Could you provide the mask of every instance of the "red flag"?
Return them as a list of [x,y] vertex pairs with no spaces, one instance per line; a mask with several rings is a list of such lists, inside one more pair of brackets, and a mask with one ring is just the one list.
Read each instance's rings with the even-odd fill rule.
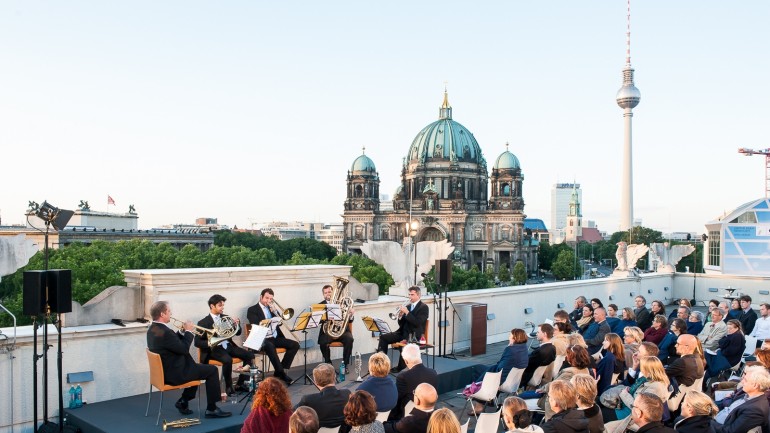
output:
[[115,205],[115,203],[114,199],[110,196],[108,194],[108,200],[107,198],[108,205]]

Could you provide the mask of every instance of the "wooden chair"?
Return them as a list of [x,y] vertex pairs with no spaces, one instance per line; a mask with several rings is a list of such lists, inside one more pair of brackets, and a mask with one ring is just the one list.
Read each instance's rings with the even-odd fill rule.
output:
[[[329,348],[343,348],[344,346],[342,342],[338,341],[333,341],[329,344]],[[347,326],[347,331],[351,332],[352,334],[352,322],[349,322]]]
[[[145,416],[148,416],[150,403],[152,394],[152,388],[154,387],[160,391],[160,398],[158,414],[156,421],[156,427],[159,423],[163,401],[163,392],[171,390],[181,389],[193,386],[200,386],[203,381],[199,380],[195,380],[178,385],[170,385],[166,384],[160,355],[146,349],[149,367],[150,377],[150,389],[148,395],[148,401]],[[201,413],[200,408],[200,388],[198,388],[198,408],[199,418]]]
[[[418,344],[421,352],[425,353],[426,357],[428,356],[428,349],[435,350],[434,345],[430,344],[429,341],[430,333],[429,335],[430,325],[430,320],[426,320],[425,330],[423,335],[425,339],[425,344]],[[390,344],[390,349],[402,349],[407,343],[399,342]],[[435,369],[435,357],[434,355],[432,365]],[[396,364],[399,363],[397,359]]]

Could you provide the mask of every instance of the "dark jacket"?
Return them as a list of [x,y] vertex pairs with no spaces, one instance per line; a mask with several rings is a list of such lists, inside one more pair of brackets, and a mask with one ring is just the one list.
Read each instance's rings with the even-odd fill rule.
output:
[[167,326],[161,323],[154,322],[149,325],[147,336],[147,346],[150,351],[160,355],[164,374],[165,383],[171,385],[179,385],[199,378],[196,368],[196,363],[190,354],[189,349],[193,341],[193,334],[190,332],[179,333],[172,330]]
[[300,406],[307,406],[313,408],[318,415],[320,427],[332,428],[342,425],[344,421],[343,409],[348,401],[351,391],[347,389],[338,389],[335,387],[331,386],[322,389],[319,393],[304,395],[294,409]]
[[616,358],[613,353],[606,351],[602,351],[603,356],[596,367],[597,372],[596,373],[599,378],[597,385],[598,396],[600,395],[610,387],[612,383],[612,377],[615,371]]
[[528,348],[526,343],[508,345],[504,350],[499,361],[495,364],[489,366],[481,376],[477,379],[477,383],[483,380],[483,377],[486,372],[502,372],[501,380],[501,384],[504,383],[511,369],[515,368],[519,369],[526,368],[528,364]]
[[522,386],[526,386],[532,377],[535,370],[541,366],[547,366],[555,360],[556,354],[555,347],[550,343],[546,344],[543,344],[534,350],[529,354],[528,364],[522,376],[521,383]]
[[[194,342],[195,346],[201,350],[201,356],[200,363],[207,363],[212,352],[212,348],[208,344],[208,333],[203,333],[203,335],[195,335]],[[198,322],[198,326],[208,329],[214,329],[214,320],[210,313]],[[240,335],[242,331],[239,326],[236,335]],[[221,314],[220,318],[230,317],[225,314]],[[227,340],[229,344],[234,344],[231,338]],[[221,348],[220,344],[214,348]]]
[[402,418],[397,421],[388,421],[383,423],[385,432],[388,433],[426,433],[428,424],[430,417],[433,412],[425,412],[416,408],[412,410],[411,415]]
[[578,320],[582,318],[583,314],[583,307],[579,307],[572,311],[569,315],[569,319],[574,329],[577,326],[575,325]]
[[696,336],[701,332],[704,327],[703,323],[699,321],[695,322],[692,322],[688,320],[687,323],[687,333],[692,335],[696,335]]
[[661,327],[657,329],[650,327],[644,331],[644,336],[643,341],[650,342],[654,344],[659,345],[665,337],[668,332],[668,328],[664,327]]
[[742,325],[742,329],[745,334],[750,334],[753,330],[758,317],[756,313],[753,309],[749,309],[748,312],[742,311],[738,319]]
[[408,340],[412,333],[418,342],[425,332],[425,328],[430,312],[429,307],[421,301],[418,301],[413,310],[403,316],[398,321],[399,328],[397,332],[399,332],[403,340]]
[[627,327],[634,327],[638,326],[637,322],[632,320],[624,320],[620,319],[616,324],[612,326],[612,332],[618,334],[623,340],[624,336],[624,329]]
[[741,360],[745,345],[745,337],[741,332],[737,331],[731,334],[727,334],[719,340],[719,345],[720,353],[726,358],[730,366],[734,366]]
[[[264,312],[260,303],[258,303],[248,308],[247,313],[247,319],[249,323],[253,326],[258,326],[261,321],[266,319]],[[280,324],[277,328],[277,338],[286,338],[282,332]],[[272,313],[274,317],[278,315],[271,310],[271,315]]]
[[401,371],[396,378],[396,386],[398,394],[398,401],[395,407],[391,410],[388,420],[398,420],[404,417],[404,409],[408,401],[412,400],[414,390],[422,383],[428,383],[438,390],[438,376],[435,370],[431,369],[420,363],[408,369]]
[[587,409],[583,410],[577,410],[583,413],[585,417],[588,421],[588,429],[589,433],[601,433],[605,432],[604,423],[601,411],[598,405],[594,404],[593,406]]
[[670,363],[675,359],[679,357],[676,351],[676,346],[677,336],[671,331],[669,331],[658,345],[659,351],[657,356],[662,362],[664,366]]
[[611,332],[611,330],[606,320],[600,323],[595,323],[590,326],[588,331],[583,334],[585,341],[588,346],[588,352],[592,355],[601,350],[604,339],[607,334]]
[[394,379],[389,375],[385,377],[380,377],[370,376],[360,384],[357,390],[361,390],[369,392],[375,400],[378,412],[383,412],[391,410],[396,406],[398,399],[398,394]]
[[680,419],[674,426],[674,428],[677,433],[716,433],[712,425],[711,426],[712,417],[703,415]]
[[724,424],[720,425],[713,420],[712,425],[717,433],[744,433],[755,427],[760,426],[763,433],[770,433],[770,427],[768,419],[768,414],[770,414],[770,407],[767,400],[764,395],[760,395],[745,402],[732,410],[725,420]]
[[645,307],[640,308],[642,309],[636,309],[634,310],[636,317],[637,326],[644,331],[649,328],[652,324],[653,317],[650,311]]
[[643,427],[639,428],[636,433],[675,433],[675,430],[672,429],[663,425],[662,422],[652,422],[647,424]]
[[678,385],[683,385],[690,386],[698,379],[704,376],[704,368],[702,360],[699,355],[692,354],[683,356],[668,365],[665,369],[667,376],[671,379],[675,379]]
[[570,409],[558,413],[552,416],[550,420],[542,425],[541,427],[545,433],[589,433],[589,421],[585,416],[583,412],[577,409]]

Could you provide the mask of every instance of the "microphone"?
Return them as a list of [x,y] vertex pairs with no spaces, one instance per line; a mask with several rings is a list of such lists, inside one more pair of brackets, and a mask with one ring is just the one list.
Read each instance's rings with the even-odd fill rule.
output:
[[420,276],[424,278],[426,278],[429,276],[425,273],[421,273]]

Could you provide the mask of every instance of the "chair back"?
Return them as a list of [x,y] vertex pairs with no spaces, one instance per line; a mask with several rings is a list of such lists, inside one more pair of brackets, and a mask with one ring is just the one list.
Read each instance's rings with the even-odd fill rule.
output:
[[612,376],[611,381],[611,385],[615,385],[618,383],[619,373],[613,373]]
[[756,350],[757,338],[749,335],[745,335],[745,346],[743,354],[744,357],[753,355]]
[[338,433],[340,429],[340,426],[339,426],[331,428],[323,427],[321,427],[319,428],[318,433]]
[[547,368],[551,367],[554,363],[544,366],[537,367],[537,368],[533,373],[533,375],[528,384],[528,386],[532,386],[535,387],[539,386],[542,381],[545,372]]
[[501,413],[501,409],[494,413],[480,413],[477,421],[475,429],[475,433],[497,433],[500,422]]
[[498,389],[499,389],[502,372],[489,372],[485,373],[480,389],[469,397],[475,399],[488,402],[496,398]]
[[695,390],[699,391],[702,390],[702,385],[704,378],[700,377],[694,381],[694,383],[690,386],[683,385],[679,385],[679,392],[675,395],[669,398],[667,402],[668,407],[671,413],[679,409],[682,400],[687,391],[691,390]]
[[499,391],[501,392],[508,393],[512,393],[517,391],[520,386],[521,379],[523,375],[525,368],[518,369],[514,368],[509,373],[504,383],[500,384]]
[[376,420],[377,420],[384,423],[385,422],[386,422],[388,418],[391,411],[392,410],[388,410],[388,411],[381,412],[377,412]]
[[463,433],[467,433],[468,431],[468,429],[470,418],[468,418],[465,423],[461,425],[461,429],[460,432]]
[[411,400],[406,403],[404,411],[404,416],[405,416],[409,415],[415,406],[415,403]]
[[151,385],[160,390],[164,389],[165,381],[161,358],[159,354],[152,352],[148,349],[146,349],[150,373],[150,381]]
[[566,356],[564,355],[556,355],[555,359],[551,365],[551,368],[547,370],[543,375],[546,382],[550,382],[553,378],[557,376],[565,360]]

